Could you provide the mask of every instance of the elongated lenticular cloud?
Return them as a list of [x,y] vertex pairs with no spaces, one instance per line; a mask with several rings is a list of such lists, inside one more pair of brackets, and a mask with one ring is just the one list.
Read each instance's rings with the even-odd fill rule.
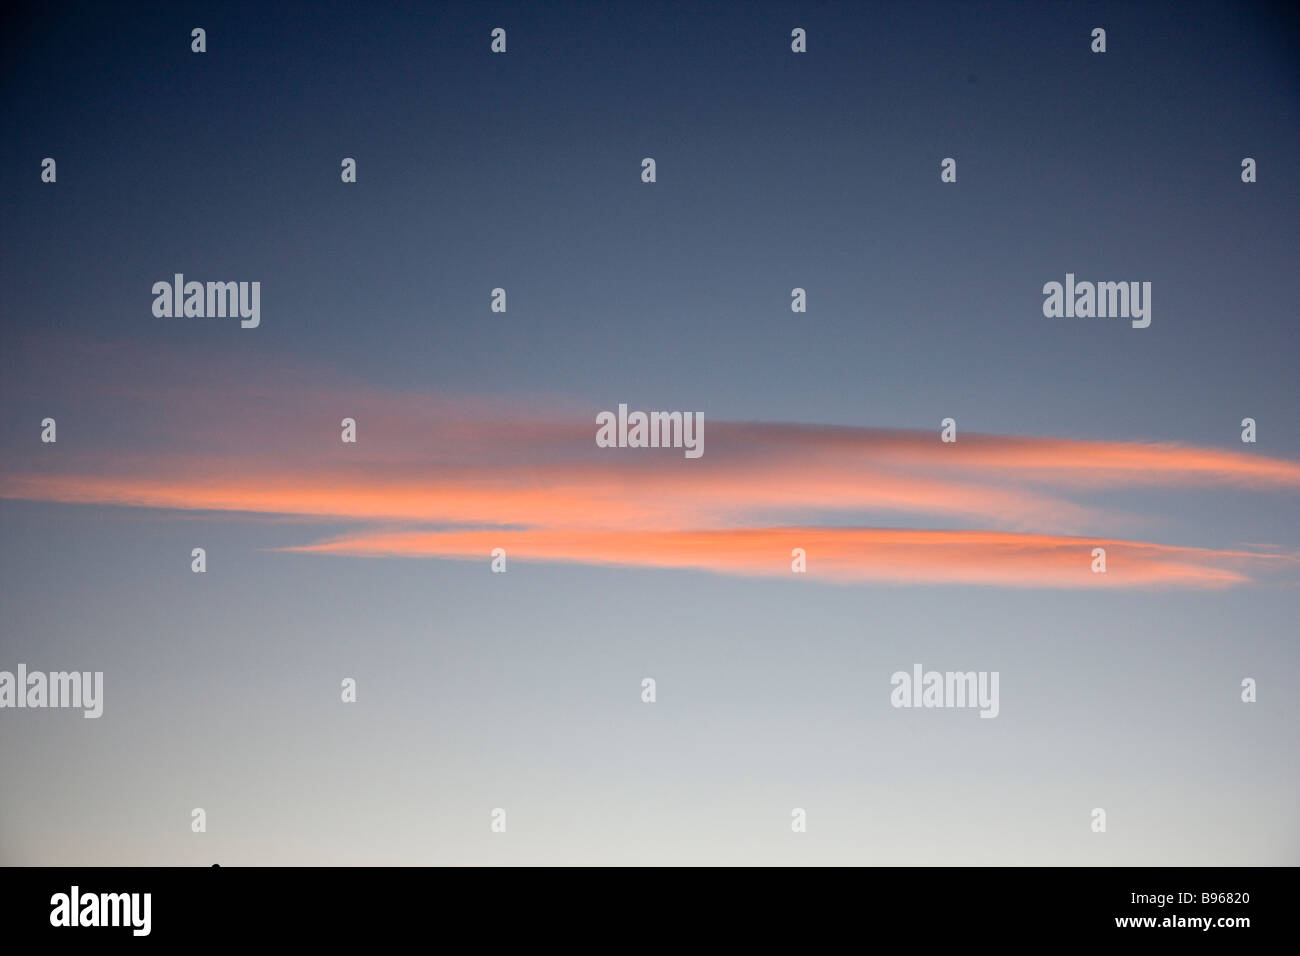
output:
[[235,511],[352,520],[410,521],[432,524],[560,526],[600,529],[688,528],[752,523],[751,516],[781,512],[848,510],[946,516],[1003,522],[1015,526],[1036,523],[1082,524],[1088,513],[1071,502],[1032,492],[958,480],[910,476],[848,462],[844,464],[757,460],[743,467],[711,462],[690,472],[684,467],[666,469],[647,461],[641,467],[626,458],[620,461],[490,467],[334,464],[303,468],[251,461],[227,461],[168,474],[134,475],[14,475],[0,483],[5,498],[187,510]]
[[[414,532],[365,533],[285,550],[309,553],[375,557],[425,557],[480,560],[500,546],[514,559],[663,568],[688,568],[734,575],[770,577],[790,575],[794,549],[803,550],[809,575],[837,582],[929,583],[1071,588],[1151,586],[1222,587],[1250,580],[1245,571],[1297,567],[1294,556],[1167,546],[1150,543],[980,531],[940,531],[903,529],[790,527],[721,530],[612,532],[561,530]],[[1108,573],[1094,573],[1092,551],[1097,546],[1107,550]]]
[[191,510],[243,511],[364,521],[389,520],[431,523],[674,529],[782,523],[823,512],[956,518],[1014,529],[1077,533],[1094,529],[1110,515],[1067,498],[1068,491],[1154,486],[1244,487],[1290,491],[1300,489],[1300,464],[1238,452],[1164,445],[971,435],[945,445],[932,433],[806,425],[709,423],[709,454],[690,462],[650,449],[596,449],[588,422],[454,419],[439,405],[437,416],[424,423],[401,408],[388,414],[402,423],[399,430],[377,408],[361,420],[362,440],[355,446],[341,445],[331,423],[323,423],[310,442],[286,451],[276,431],[252,427],[237,448],[182,454],[61,453],[0,474],[0,496],[17,499]]
[[[228,396],[214,415],[212,386],[133,387],[128,401],[156,405],[155,452],[95,448],[83,442],[8,461],[0,475],[0,497],[30,501],[326,519],[360,526],[338,539],[283,548],[290,553],[479,559],[502,546],[516,559],[650,567],[694,568],[748,576],[790,573],[791,549],[806,549],[809,575],[835,581],[937,582],[1062,587],[1181,585],[1214,588],[1295,566],[1286,555],[1169,546],[1125,539],[1116,529],[1133,530],[1132,516],[1073,499],[1073,494],[1128,487],[1258,489],[1286,495],[1300,490],[1300,463],[1236,451],[1157,443],[1086,441],[965,434],[953,445],[929,432],[819,425],[706,421],[707,454],[692,461],[665,449],[598,449],[594,443],[596,409],[518,417],[497,404],[355,387],[334,395],[328,387],[264,383]],[[358,421],[359,443],[340,443],[336,416],[323,416],[320,408],[344,408]],[[1092,574],[1090,552],[1095,545],[1108,548],[1107,574]],[[981,528],[909,530],[881,525],[971,524]]]

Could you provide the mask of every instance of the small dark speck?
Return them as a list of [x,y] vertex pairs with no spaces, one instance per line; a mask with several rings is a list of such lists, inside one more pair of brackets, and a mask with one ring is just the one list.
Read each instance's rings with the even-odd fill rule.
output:
[[974,84],[978,82],[978,77],[973,73],[968,75],[967,79],[969,84]]

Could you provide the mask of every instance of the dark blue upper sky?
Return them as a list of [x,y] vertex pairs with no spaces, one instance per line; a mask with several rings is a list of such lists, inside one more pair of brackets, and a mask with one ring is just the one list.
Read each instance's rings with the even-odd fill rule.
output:
[[[977,430],[1229,442],[1240,417],[1296,407],[1293,367],[1300,93],[1290,22],[1268,7],[1237,4],[887,4],[615,5],[591,4],[159,6],[154,10],[40,9],[5,32],[4,352],[31,332],[324,360],[364,379],[424,389],[570,397],[705,409],[713,416],[932,427],[950,413]],[[218,321],[153,318],[149,286],[177,271],[202,279],[261,279],[264,322],[256,332]],[[1083,279],[1152,281],[1153,325],[1043,318],[1040,287],[1070,270]],[[58,159],[57,189],[39,183],[39,161]],[[488,54],[490,29],[508,29],[508,54]],[[489,289],[507,288],[509,313],[489,313]],[[359,183],[339,183],[341,157],[358,159]],[[940,184],[939,159],[958,159],[958,183]],[[1240,183],[1241,157],[1258,159],[1259,183]],[[1092,26],[1108,29],[1108,53],[1089,52]],[[790,313],[792,287],[808,289],[809,313]],[[808,30],[809,53],[790,53],[789,30]],[[208,53],[189,52],[191,27],[207,29]],[[641,157],[657,159],[658,183],[640,183]]]

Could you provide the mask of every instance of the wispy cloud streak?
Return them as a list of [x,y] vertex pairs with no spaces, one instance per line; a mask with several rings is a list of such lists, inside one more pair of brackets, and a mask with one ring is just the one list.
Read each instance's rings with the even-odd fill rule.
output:
[[[1247,572],[1296,568],[1295,556],[1168,546],[1153,543],[997,532],[866,528],[783,527],[734,530],[607,532],[556,530],[365,533],[287,549],[295,552],[372,557],[417,557],[485,560],[492,548],[503,547],[513,560],[574,562],[592,565],[688,568],[741,576],[790,577],[793,549],[804,549],[809,577],[843,583],[854,582],[978,584],[1020,587],[1098,588],[1162,585],[1207,588],[1223,587],[1251,580]],[[1092,571],[1092,548],[1106,548],[1108,565],[1106,574]]]
[[[529,560],[708,569],[733,574],[789,573],[790,549],[801,546],[809,553],[809,573],[833,580],[965,582],[1025,586],[1159,585],[1224,586],[1289,564],[1282,555],[1173,547],[1122,539],[1115,530],[1133,531],[1132,517],[1077,497],[1122,487],[1257,489],[1286,495],[1300,490],[1300,464],[1249,452],[1161,443],[1088,441],[964,434],[955,445],[939,442],[938,432],[819,425],[708,421],[706,457],[690,461],[667,449],[599,449],[594,442],[596,409],[564,408],[520,417],[498,402],[333,385],[309,376],[285,384],[256,380],[232,392],[211,379],[115,387],[112,400],[150,408],[150,446],[126,453],[89,437],[32,451],[29,443],[0,467],[0,497],[31,501],[327,519],[361,526],[342,538],[287,550],[332,554],[481,558],[494,546]],[[1093,545],[1114,548],[1107,575],[1091,575],[1088,554]],[[358,419],[359,443],[341,444],[337,425],[343,414]],[[966,525],[950,530],[901,530],[897,525]],[[1104,531],[1110,544],[1083,536]]]

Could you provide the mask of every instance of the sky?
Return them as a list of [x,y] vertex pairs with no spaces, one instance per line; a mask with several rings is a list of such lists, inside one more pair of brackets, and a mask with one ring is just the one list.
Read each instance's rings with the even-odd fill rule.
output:
[[[23,865],[1294,865],[1300,862],[1299,451],[1295,274],[1300,252],[1300,65],[1295,14],[1266,3],[754,3],[746,4],[176,4],[20,6],[0,32],[0,669],[103,671],[104,716],[67,709],[0,709],[0,863]],[[1000,674],[999,712],[893,707],[891,675],[914,667]],[[1077,280],[1151,282],[1151,322],[1044,316],[1044,284]],[[704,449],[598,447],[597,415],[620,407],[702,414]],[[261,321],[154,314],[154,283],[259,281]],[[490,52],[492,28],[507,30],[506,53]]]

